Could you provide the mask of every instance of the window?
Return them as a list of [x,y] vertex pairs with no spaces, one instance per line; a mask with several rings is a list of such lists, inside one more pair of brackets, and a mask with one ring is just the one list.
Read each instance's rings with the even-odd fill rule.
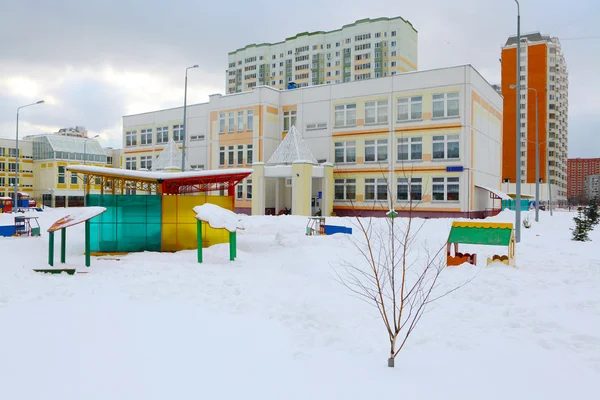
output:
[[252,181],[251,179],[247,179],[246,184],[246,198],[247,200],[251,200],[252,198]]
[[228,132],[230,133],[234,132],[235,126],[235,121],[234,114],[235,113],[231,112],[229,113],[228,114]]
[[141,133],[140,138],[141,139],[140,142],[141,145],[151,145],[152,143],[152,129],[143,129],[139,132]]
[[449,92],[451,93],[435,94],[433,96],[433,118],[441,118],[459,116],[459,92]]
[[440,136],[433,136],[433,159],[459,159],[459,135],[442,135]]
[[234,146],[228,146],[228,165],[233,165],[234,163]]
[[378,140],[369,140],[365,141],[365,162],[380,162],[387,161],[388,157],[388,139],[380,139]]
[[253,110],[247,110],[247,131],[252,131],[253,129]]
[[137,131],[127,131],[126,134],[126,146],[136,146],[137,144]]
[[142,169],[146,169],[151,170],[152,168],[152,155],[148,155],[146,156],[141,156],[140,159],[140,168]]
[[[5,187],[5,177],[0,177],[0,187]],[[0,197],[4,197],[4,195],[0,196]]]
[[432,178],[432,201],[459,201],[459,177],[449,177],[443,178]]
[[396,45],[396,41],[392,41],[391,43],[391,47],[395,47]]
[[126,159],[125,168],[129,170],[136,170],[137,168],[137,162],[135,157],[126,157]]
[[9,179],[9,186],[15,186],[13,185],[18,184],[18,182],[14,177],[10,178]]
[[288,132],[291,127],[296,125],[296,112],[295,110],[292,110],[288,111],[284,111],[283,116],[283,124],[284,122],[283,130]]
[[18,164],[14,163],[8,163],[9,167],[9,172],[16,172],[16,165]]
[[219,133],[221,134],[225,132],[225,115],[224,113],[220,113],[219,116]]
[[306,130],[315,130],[326,129],[327,127],[327,123],[323,122],[321,123],[316,123],[306,124]]
[[398,99],[397,108],[397,121],[422,120],[422,96],[412,96],[414,97],[400,98]]
[[388,110],[387,108],[388,104],[388,100],[378,100],[380,101],[366,102],[365,105],[365,124],[372,124],[387,123],[388,119]]
[[67,169],[63,166],[58,166],[57,183],[60,184],[64,184],[66,183],[65,178],[65,169]]
[[410,137],[408,138],[399,138],[397,146],[398,161],[413,161],[422,160],[422,137]]
[[348,141],[346,142],[336,142],[334,145],[335,163],[356,163],[356,141]]
[[205,140],[205,135],[193,135],[190,137],[190,141],[200,141]]
[[9,155],[7,156],[12,157],[16,157],[17,151],[15,148],[10,148],[8,149],[9,151]]
[[73,172],[71,172],[71,184],[74,185],[78,184],[77,173]]
[[388,192],[386,179],[382,178],[365,178],[365,200],[387,200],[387,194]]
[[225,147],[223,146],[222,145],[219,149],[219,166],[224,166],[225,164]]
[[392,37],[396,36],[396,31],[392,31],[391,34]]
[[246,144],[246,162],[248,165],[252,164],[253,160],[253,146],[252,144],[248,144],[247,146]]
[[[0,162],[0,171],[5,171],[5,164],[4,162]],[[0,153],[0,154],[4,154],[2,153]]]
[[356,179],[335,179],[334,190],[334,200],[356,200]]
[[168,127],[158,127],[156,130],[157,139],[156,142],[159,143],[167,143],[168,141]]
[[354,102],[353,104],[337,105],[335,107],[335,127],[339,127],[354,126],[356,125],[356,105]]
[[237,165],[242,165],[243,163],[244,149],[244,145],[238,145],[237,148]]
[[414,201],[418,201],[422,200],[422,178],[416,178],[413,177],[409,178],[398,178],[397,189],[397,201],[407,201],[411,200]]
[[237,118],[237,131],[240,132],[244,130],[244,111],[238,111]]
[[243,186],[242,184],[238,184],[236,188],[236,199],[238,200],[242,200],[243,198]]
[[179,142],[183,141],[184,136],[184,132],[183,125],[173,125],[173,140],[177,142]]

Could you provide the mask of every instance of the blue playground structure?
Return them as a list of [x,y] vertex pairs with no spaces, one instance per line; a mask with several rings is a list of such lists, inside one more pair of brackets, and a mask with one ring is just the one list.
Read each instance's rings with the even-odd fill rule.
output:
[[352,235],[352,228],[342,226],[332,225],[325,225],[325,217],[319,216],[310,216],[307,224],[306,231],[306,236],[321,235],[332,235],[338,233],[348,234]]

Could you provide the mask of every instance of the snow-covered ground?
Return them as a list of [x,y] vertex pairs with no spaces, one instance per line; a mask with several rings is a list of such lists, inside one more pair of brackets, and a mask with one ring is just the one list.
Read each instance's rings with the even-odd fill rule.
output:
[[[600,390],[600,226],[591,235],[592,243],[571,242],[572,212],[541,213],[541,222],[522,232],[522,241],[517,248],[516,269],[500,265],[485,267],[486,248],[479,248],[479,266],[446,267],[441,276],[442,286],[451,287],[475,276],[470,284],[435,303],[427,312],[392,369],[387,368],[387,336],[375,309],[349,294],[347,289],[334,280],[332,272],[341,259],[354,260],[357,254],[347,235],[305,237],[306,217],[243,217],[244,230],[238,233],[238,260],[229,263],[227,244],[206,248],[203,265],[196,264],[196,251],[184,251],[173,254],[143,253],[92,259],[92,268],[84,269],[83,224],[68,229],[67,264],[87,273],[70,276],[38,274],[31,269],[46,266],[48,226],[70,211],[59,209],[39,213],[43,234],[41,238],[0,238],[0,399],[384,399],[596,399]],[[432,248],[444,243],[452,220],[427,220],[420,237]],[[351,226],[350,219],[330,218],[327,223]],[[493,219],[510,222],[514,215],[506,211]]]

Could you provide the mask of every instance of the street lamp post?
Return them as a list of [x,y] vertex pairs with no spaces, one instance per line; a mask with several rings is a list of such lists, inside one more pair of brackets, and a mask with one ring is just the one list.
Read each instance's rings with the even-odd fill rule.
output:
[[[540,179],[539,148],[539,139],[538,116],[538,93],[536,89],[527,87],[526,89],[535,92],[535,112],[536,116],[535,125],[535,138],[536,152],[535,156],[536,162],[536,183],[535,206],[535,221],[539,223],[539,183]],[[510,85],[511,90],[518,86],[516,85]]]
[[14,204],[13,208],[15,211],[18,207],[18,192],[19,170],[19,127],[19,110],[22,108],[28,107],[44,103],[44,100],[40,100],[35,103],[28,104],[17,108],[16,125],[16,134],[15,157],[16,168],[15,172],[14,195]]
[[[94,137],[84,139],[84,148],[83,159],[83,163],[85,166],[87,159],[87,144],[88,140],[94,139],[99,137],[99,135],[92,136]],[[87,186],[88,174],[84,174],[84,208],[87,204],[87,201],[86,196]]]
[[186,141],[187,131],[186,133],[187,125],[186,121],[187,101],[187,79],[188,81],[187,74],[189,69],[198,68],[198,65],[194,65],[186,68],[185,78],[184,101],[184,106],[183,127],[182,150],[182,157],[181,172],[185,171],[185,155]]
[[521,197],[521,162],[520,129],[520,52],[520,5],[518,0],[516,0],[518,14],[517,17],[517,63],[516,80],[517,90],[516,113],[516,183],[515,230],[515,239],[518,244],[520,241],[521,231],[520,227]]

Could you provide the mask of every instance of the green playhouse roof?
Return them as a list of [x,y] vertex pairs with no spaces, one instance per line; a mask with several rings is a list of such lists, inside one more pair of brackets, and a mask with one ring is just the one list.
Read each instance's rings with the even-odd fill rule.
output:
[[448,239],[448,243],[478,244],[485,245],[509,246],[513,227],[512,223],[497,223],[475,222],[453,222]]

